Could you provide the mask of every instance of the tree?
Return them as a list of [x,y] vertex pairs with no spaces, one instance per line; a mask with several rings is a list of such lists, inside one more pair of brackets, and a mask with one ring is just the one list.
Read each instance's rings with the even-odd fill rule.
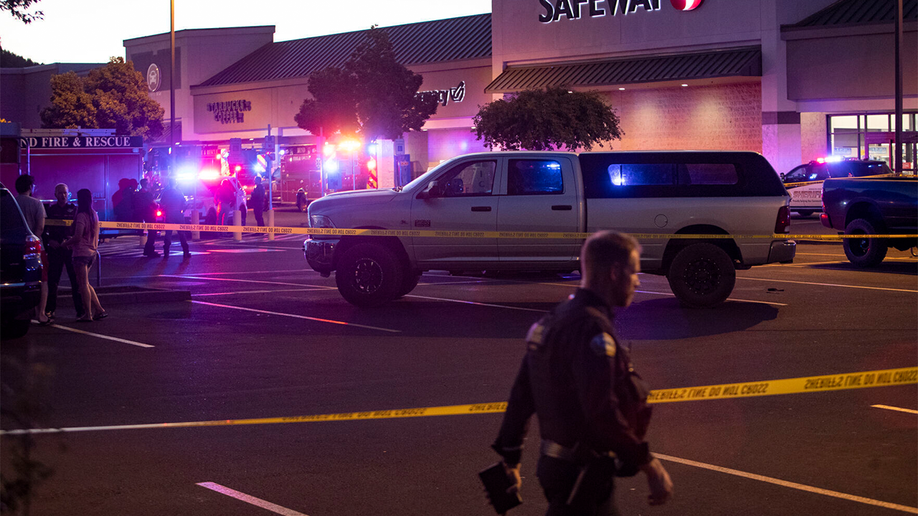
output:
[[622,136],[618,117],[612,108],[605,103],[598,92],[570,92],[564,88],[548,88],[544,90],[525,90],[507,100],[502,99],[483,105],[473,119],[477,138],[484,141],[488,147],[499,146],[508,150],[549,150],[565,147],[572,152],[580,148],[590,149],[595,143],[602,147],[604,142],[609,142]]
[[0,49],[0,68],[21,68],[39,65],[40,63],[35,62],[30,59],[20,56],[12,52],[10,52],[4,49]]
[[43,126],[47,128],[114,128],[117,134],[143,136],[146,141],[152,141],[162,135],[164,109],[149,97],[147,84],[141,73],[134,70],[133,64],[119,57],[112,57],[106,66],[91,70],[85,79],[72,72],[52,76],[51,82],[52,88],[51,106],[41,112]]
[[31,13],[26,12],[29,8],[41,0],[0,0],[0,10],[5,11],[9,11],[12,16],[26,24],[28,24],[35,20],[43,19],[43,11],[35,11]]
[[295,117],[298,126],[317,135],[321,129],[327,134],[359,134],[369,141],[379,138],[396,139],[408,130],[419,130],[424,123],[436,111],[438,99],[435,95],[419,95],[417,91],[424,79],[396,61],[395,54],[385,31],[373,27],[342,68],[330,67],[312,74],[308,82],[308,88],[313,97],[304,101]]

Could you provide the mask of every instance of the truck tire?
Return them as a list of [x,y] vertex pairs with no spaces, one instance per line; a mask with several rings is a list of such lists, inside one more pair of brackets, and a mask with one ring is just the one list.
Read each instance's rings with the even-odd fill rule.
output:
[[[849,261],[856,266],[861,267],[872,267],[881,263],[887,254],[888,246],[886,239],[870,238],[845,238],[842,246]],[[865,219],[855,219],[848,224],[845,229],[845,235],[872,234],[878,234],[872,223]]]
[[413,291],[418,284],[422,274],[421,272],[410,271],[406,271],[403,280],[401,287],[397,293],[395,299],[401,298]]
[[31,321],[28,319],[9,319],[3,321],[2,328],[0,331],[0,336],[4,340],[9,340],[19,338],[26,335],[30,327]]
[[393,252],[380,245],[368,243],[360,243],[347,250],[340,258],[335,274],[337,288],[346,301],[356,306],[363,307],[378,306],[396,298],[403,287],[404,269]]
[[711,308],[720,305],[731,294],[735,284],[735,268],[732,260],[722,248],[710,243],[696,243],[688,246],[678,252],[671,263],[667,278],[673,292],[682,305],[694,308]]

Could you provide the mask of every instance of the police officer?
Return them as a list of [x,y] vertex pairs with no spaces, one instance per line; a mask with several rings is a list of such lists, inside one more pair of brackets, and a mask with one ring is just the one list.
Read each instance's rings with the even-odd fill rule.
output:
[[[54,317],[57,305],[57,295],[62,273],[65,268],[71,285],[71,294],[78,318],[83,316],[83,305],[74,268],[72,262],[72,250],[60,245],[72,235],[73,226],[46,225],[43,236],[49,259],[48,286],[48,297],[45,309],[46,315],[50,318]],[[73,221],[78,207],[69,201],[70,197],[69,187],[64,183],[60,183],[55,186],[54,194],[57,201],[46,208],[47,218]]]
[[629,307],[639,280],[639,246],[631,236],[604,230],[588,238],[581,250],[582,281],[580,287],[570,299],[559,305],[530,328],[527,337],[528,350],[512,389],[500,432],[492,447],[503,457],[505,469],[516,480],[511,490],[518,490],[520,483],[520,460],[530,416],[537,414],[542,440],[537,475],[549,504],[548,516],[618,514],[612,496],[614,477],[645,472],[650,490],[649,504],[664,504],[672,494],[673,484],[662,464],[649,451],[644,435],[649,419],[650,408],[646,403],[647,387],[633,369],[627,351],[616,337],[612,324],[612,309]]

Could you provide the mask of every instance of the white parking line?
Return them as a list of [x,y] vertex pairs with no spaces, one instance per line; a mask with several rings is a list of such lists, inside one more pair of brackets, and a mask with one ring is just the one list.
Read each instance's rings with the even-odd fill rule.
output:
[[297,287],[306,288],[312,287],[316,288],[333,290],[335,287],[317,286],[299,283],[275,282],[271,281],[253,280],[229,278],[219,278],[198,276],[182,275],[171,275],[165,274],[158,277],[164,277],[184,279],[191,279],[217,281],[251,283],[275,285],[293,286]]
[[247,503],[251,504],[269,511],[286,516],[308,516],[304,514],[243,493],[212,482],[204,482],[195,484],[200,486]]
[[109,336],[91,332],[77,329],[57,324],[51,324],[50,327],[56,328],[72,332],[91,336],[106,340],[110,340],[135,346],[147,348],[152,348],[155,346],[138,342]]
[[864,504],[876,506],[914,514],[918,514],[918,508],[896,504],[824,489],[756,474],[746,472],[666,455],[654,452],[653,455],[661,459],[709,470],[790,488]]
[[885,287],[877,287],[854,285],[836,284],[813,282],[809,282],[788,280],[784,280],[760,278],[743,277],[737,276],[737,280],[764,281],[772,282],[797,284],[819,286],[825,286],[845,288],[860,289],[875,290],[897,292],[918,293],[918,290],[889,288]]
[[228,292],[210,293],[194,294],[193,297],[216,296],[251,294],[273,293],[282,292],[306,292],[321,289],[318,287],[313,288],[286,289],[266,290],[260,290],[244,291]]
[[455,303],[489,307],[509,309],[514,310],[527,311],[541,313],[545,313],[545,310],[517,307],[506,305],[493,304],[462,300],[415,295],[407,295],[404,297],[407,297],[437,301],[450,302]]
[[918,410],[909,409],[898,407],[883,405],[871,405],[872,408],[876,408],[907,413],[914,414],[918,414]]
[[271,315],[301,319],[327,323],[345,326],[349,326],[375,330],[393,333],[401,333],[401,330],[391,329],[364,325],[342,321],[318,318],[300,315],[276,312],[249,308],[236,306],[212,303],[192,300],[191,303],[224,308],[246,311]]

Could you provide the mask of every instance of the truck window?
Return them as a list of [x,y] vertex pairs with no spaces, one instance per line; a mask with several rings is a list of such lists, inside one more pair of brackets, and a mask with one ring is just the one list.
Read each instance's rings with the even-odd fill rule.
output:
[[673,185],[674,181],[673,174],[674,168],[672,164],[613,164],[608,167],[608,171],[611,182],[615,186],[638,186],[661,185]]
[[548,160],[510,160],[508,175],[508,195],[527,195],[560,194],[564,192],[561,166],[560,162]]
[[444,196],[447,197],[491,195],[496,168],[496,161],[477,161],[479,162],[463,163],[441,176],[438,180],[444,189]]
[[738,183],[738,176],[735,165],[731,163],[725,163],[723,164],[681,164],[677,165],[678,174],[677,177],[679,185],[733,185]]

